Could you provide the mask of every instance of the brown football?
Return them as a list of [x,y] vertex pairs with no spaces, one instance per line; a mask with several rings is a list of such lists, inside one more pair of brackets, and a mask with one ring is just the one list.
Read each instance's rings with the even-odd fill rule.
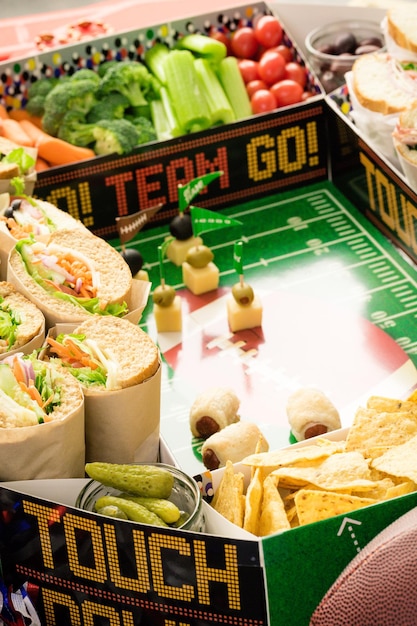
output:
[[410,511],[391,524],[366,545],[347,566],[320,602],[310,621],[310,626],[416,626],[417,619],[417,508]]

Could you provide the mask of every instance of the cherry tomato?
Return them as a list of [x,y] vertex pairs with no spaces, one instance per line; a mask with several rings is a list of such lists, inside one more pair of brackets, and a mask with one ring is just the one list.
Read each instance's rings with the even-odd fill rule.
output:
[[281,25],[277,18],[271,15],[265,15],[258,20],[255,27],[255,34],[256,38],[260,44],[268,48],[276,46],[282,42],[283,30]]
[[305,67],[294,61],[286,63],[285,70],[285,78],[294,80],[300,84],[304,88],[306,84],[307,80],[307,72]]
[[285,77],[285,67],[286,63],[283,57],[279,53],[272,51],[264,53],[258,64],[258,70],[259,76],[267,85],[271,85],[281,80]]
[[253,28],[246,26],[238,29],[233,35],[231,41],[231,48],[234,55],[239,58],[252,59],[255,57],[258,49],[258,43]]
[[274,48],[274,49],[282,55],[286,61],[287,62],[289,62],[293,60],[293,53],[291,49],[292,48],[290,48],[284,44],[279,44],[279,45]]
[[262,89],[266,90],[268,88],[265,82],[259,79],[248,82],[246,85],[246,89],[249,97],[250,99],[254,93],[259,90]]
[[252,110],[254,114],[263,113],[269,112],[275,109],[277,105],[275,98],[273,94],[270,90],[266,89],[260,89],[254,93],[251,99]]
[[227,49],[227,53],[230,54],[231,52],[231,41],[227,34],[213,27],[210,31],[209,36],[214,39],[219,41],[225,45]]
[[303,94],[303,87],[297,82],[293,80],[289,79],[284,79],[271,86],[270,89],[276,99],[277,107],[285,106],[301,102]]
[[243,79],[246,84],[259,78],[258,69],[258,62],[251,59],[242,59],[237,62]]

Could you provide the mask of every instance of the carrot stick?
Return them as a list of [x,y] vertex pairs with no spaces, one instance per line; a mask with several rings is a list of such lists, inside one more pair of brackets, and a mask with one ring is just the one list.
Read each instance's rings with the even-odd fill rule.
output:
[[85,147],[76,146],[59,138],[45,134],[39,138],[36,147],[37,147],[39,156],[49,162],[53,166],[64,165],[92,158],[96,156],[93,150]]
[[10,118],[20,122],[20,121],[24,120],[28,120],[35,124],[39,127],[41,127],[42,122],[40,117],[32,115],[25,109],[11,109],[8,113]]
[[24,131],[31,139],[35,148],[39,141],[43,138],[44,132],[41,128],[32,121],[28,119],[23,119],[19,122],[21,127]]
[[35,166],[35,170],[36,172],[40,172],[48,170],[51,167],[49,163],[38,155],[36,159]]
[[0,104],[0,119],[7,119],[9,118],[9,114],[6,108],[3,104]]
[[10,118],[5,119],[1,119],[0,130],[1,128],[1,134],[6,138],[12,141],[20,146],[33,147],[33,143],[31,139],[24,130],[21,126],[19,122]]

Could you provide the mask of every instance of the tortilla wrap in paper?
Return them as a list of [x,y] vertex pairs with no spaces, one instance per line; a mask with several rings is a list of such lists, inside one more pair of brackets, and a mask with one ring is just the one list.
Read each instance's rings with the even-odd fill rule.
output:
[[67,478],[81,478],[85,476],[85,441],[84,418],[84,399],[80,388],[78,400],[64,418],[32,426],[9,428],[0,428],[0,481]]
[[[66,323],[80,323],[90,314],[80,307],[80,314],[69,318],[68,315],[58,311],[51,310],[47,304],[38,295],[33,293],[28,287],[24,285],[9,262],[7,265],[7,280],[15,285],[18,290],[30,300],[35,303],[45,316],[46,325],[46,329],[51,328],[57,324]],[[135,324],[139,322],[143,311],[147,303],[151,285],[151,282],[133,279],[130,292],[126,298],[126,302],[128,307],[128,312],[124,317]],[[13,254],[14,247],[8,254]]]

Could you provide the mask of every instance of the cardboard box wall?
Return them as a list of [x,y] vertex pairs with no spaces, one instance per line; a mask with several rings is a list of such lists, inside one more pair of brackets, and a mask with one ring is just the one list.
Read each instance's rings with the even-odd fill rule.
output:
[[[0,490],[0,548],[5,584],[20,585],[27,581],[36,592],[36,607],[43,626],[82,626],[93,623],[103,625],[176,625],[205,626],[214,623],[301,626],[308,626],[311,615],[344,568],[372,538],[392,522],[417,505],[417,492],[322,521],[259,539],[235,528],[204,503],[207,524],[206,533],[185,532],[131,523],[82,511],[74,507],[77,494],[86,483],[85,479],[4,483]],[[222,474],[221,470],[211,474],[211,490],[216,488]],[[205,490],[210,491],[210,473],[200,477]],[[169,450],[160,459],[170,462]]]
[[[105,238],[117,236],[115,218],[162,203],[165,208],[152,218],[154,223],[169,219],[178,212],[177,186],[211,170],[221,170],[225,173],[198,196],[199,205],[212,209],[219,209],[249,197],[261,197],[278,190],[328,178],[328,169],[324,109],[320,85],[310,72],[307,88],[318,94],[305,104],[295,105],[269,114],[253,116],[245,120],[163,142],[155,142],[138,147],[132,154],[120,156],[110,155],[63,167],[56,167],[38,174],[34,195],[67,210],[95,233]],[[24,108],[27,98],[27,90],[33,80],[46,76],[63,76],[71,74],[81,67],[96,69],[101,62],[109,60],[142,60],[145,51],[158,39],[172,45],[177,37],[188,32],[208,32],[211,26],[234,29],[240,24],[253,23],[255,16],[271,11],[266,3],[255,3],[227,8],[218,13],[209,13],[116,34],[46,52],[35,56],[0,65],[0,70],[6,78],[0,85],[0,101],[12,108]],[[296,58],[305,61],[283,23],[285,43],[294,47]]]

